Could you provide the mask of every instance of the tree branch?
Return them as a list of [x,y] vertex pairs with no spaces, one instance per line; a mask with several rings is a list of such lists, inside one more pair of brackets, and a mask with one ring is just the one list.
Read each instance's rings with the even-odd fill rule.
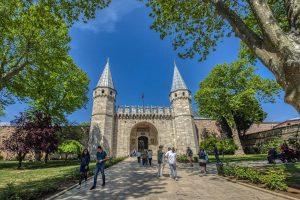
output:
[[264,34],[275,48],[280,52],[282,53],[284,48],[285,49],[289,49],[290,46],[294,46],[290,40],[280,27],[277,22],[277,21],[273,15],[272,11],[269,6],[266,0],[248,0],[248,2],[253,12],[257,19],[262,30]]
[[[29,63],[30,62],[26,61],[25,62],[19,65],[20,64],[16,64],[15,67],[14,67],[8,72],[4,74],[1,78],[1,82],[4,83],[10,80],[11,79],[25,68]],[[1,86],[0,90],[3,89],[4,85],[2,83]]]
[[215,5],[217,12],[229,22],[234,31],[243,42],[253,51],[266,67],[275,74],[277,81],[281,83],[284,81],[282,76],[282,70],[279,65],[281,61],[276,52],[272,48],[267,45],[267,43],[248,27],[238,15],[237,13],[232,10],[226,5],[224,4],[222,0],[210,0]]

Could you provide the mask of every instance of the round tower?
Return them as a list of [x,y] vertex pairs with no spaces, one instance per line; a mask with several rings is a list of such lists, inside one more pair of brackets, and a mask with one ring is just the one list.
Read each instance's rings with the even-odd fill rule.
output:
[[175,137],[174,141],[177,149],[178,154],[186,154],[186,148],[189,147],[193,150],[194,155],[198,153],[198,142],[193,115],[193,110],[191,104],[191,97],[192,99],[191,93],[188,89],[180,74],[175,62],[174,63],[174,73],[172,87],[169,97],[170,99],[172,110],[173,120],[173,124]]
[[107,60],[105,67],[96,87],[93,92],[93,105],[91,123],[90,129],[89,144],[89,149],[91,153],[91,157],[95,155],[98,144],[99,145],[103,146],[105,150],[111,156],[113,149],[113,140],[115,116],[115,101],[117,92],[114,87],[110,70],[109,60]]

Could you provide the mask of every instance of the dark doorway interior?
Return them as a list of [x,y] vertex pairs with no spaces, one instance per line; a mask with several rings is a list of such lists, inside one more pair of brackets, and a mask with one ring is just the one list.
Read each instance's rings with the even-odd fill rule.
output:
[[145,136],[140,136],[138,139],[138,151],[142,152],[147,149],[148,149],[148,138]]

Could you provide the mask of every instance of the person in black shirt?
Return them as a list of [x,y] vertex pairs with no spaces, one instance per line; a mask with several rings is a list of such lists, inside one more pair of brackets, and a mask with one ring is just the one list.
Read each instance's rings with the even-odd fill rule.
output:
[[87,182],[87,176],[89,168],[90,156],[90,155],[88,151],[88,149],[84,149],[81,157],[80,172],[79,186],[80,188],[83,178],[85,181],[85,185]]

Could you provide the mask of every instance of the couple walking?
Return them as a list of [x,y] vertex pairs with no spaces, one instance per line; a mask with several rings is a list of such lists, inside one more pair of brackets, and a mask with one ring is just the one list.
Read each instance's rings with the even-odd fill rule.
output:
[[[91,190],[95,189],[97,184],[97,179],[99,172],[101,173],[102,177],[102,185],[104,188],[105,184],[105,175],[104,171],[105,167],[105,162],[109,159],[106,152],[105,152],[101,146],[98,146],[97,149],[96,157],[96,161],[97,161],[95,170],[93,186],[89,189]],[[80,189],[81,184],[83,179],[85,179],[85,183],[87,183],[87,174],[89,170],[90,156],[90,155],[87,149],[86,148],[83,152],[81,159],[80,170],[80,174],[79,187]]]
[[163,175],[163,171],[166,161],[165,161],[166,159],[169,165],[170,171],[170,177],[177,181],[178,180],[176,166],[176,157],[177,155],[174,147],[172,148],[169,147],[167,152],[165,154],[163,151],[163,146],[161,145],[160,144],[159,149],[157,154],[158,166],[158,177],[160,177]]

